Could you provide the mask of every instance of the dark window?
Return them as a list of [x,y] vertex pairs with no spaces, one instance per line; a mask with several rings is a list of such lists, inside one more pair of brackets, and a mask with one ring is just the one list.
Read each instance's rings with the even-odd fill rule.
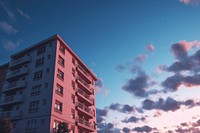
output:
[[74,119],[75,119],[75,110],[73,109],[71,109],[71,118]]
[[31,91],[31,95],[39,95],[41,91],[41,84],[33,86]]
[[72,58],[72,63],[75,65],[76,62],[74,58]]
[[59,56],[58,60],[58,64],[59,64],[64,67],[65,66],[65,62],[63,58],[60,56]]
[[43,125],[45,123],[45,119],[41,119],[41,124]]
[[72,93],[71,97],[71,101],[74,105],[75,103],[75,97]]
[[47,100],[45,99],[43,99],[43,105],[46,105]]
[[63,95],[63,87],[61,85],[57,84],[56,87],[56,93],[60,95]]
[[76,69],[72,68],[72,74],[75,78],[75,70]]
[[33,77],[34,80],[39,79],[43,78],[42,77],[42,73],[43,71],[42,70],[34,73],[34,79]]
[[60,112],[62,112],[62,103],[57,100],[55,102],[55,106],[54,107],[55,111]]
[[29,107],[29,112],[34,112],[39,110],[38,105],[39,107],[39,100],[37,101],[30,102]]
[[76,82],[72,81],[72,87],[75,91],[75,83]]
[[36,62],[35,66],[37,67],[43,65],[44,63],[44,57],[37,59]]
[[46,46],[43,46],[39,48],[37,52],[37,55],[41,54],[45,52]]
[[51,55],[48,55],[48,59],[51,59]]
[[63,46],[61,44],[59,49],[61,53],[62,52],[64,55],[65,53],[65,47]]
[[46,68],[46,73],[49,73],[49,68]]
[[45,83],[45,88],[48,88],[48,83]]
[[37,120],[28,120],[26,124],[26,129],[35,129],[37,124]]
[[64,80],[64,73],[60,70],[58,68],[58,72],[57,77],[62,80]]

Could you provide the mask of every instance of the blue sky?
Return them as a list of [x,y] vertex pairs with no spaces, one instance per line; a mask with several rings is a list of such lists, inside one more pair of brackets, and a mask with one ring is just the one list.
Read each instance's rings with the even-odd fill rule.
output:
[[[164,132],[199,131],[198,127],[200,124],[198,113],[199,107],[199,101],[198,97],[200,80],[198,80],[199,72],[198,64],[199,66],[198,56],[200,33],[200,15],[200,0],[128,0],[124,1],[120,0],[95,0],[97,1],[89,0],[69,0],[49,1],[45,0],[41,2],[28,0],[0,0],[0,64],[8,62],[11,54],[30,46],[38,42],[55,34],[59,34],[75,52],[96,74],[99,79],[97,83],[97,91],[96,100],[99,129],[99,132],[105,132],[105,129],[110,130],[129,132],[150,131]],[[190,114],[185,120],[179,116]],[[180,119],[172,120],[175,116]],[[174,62],[179,63],[178,67]]]

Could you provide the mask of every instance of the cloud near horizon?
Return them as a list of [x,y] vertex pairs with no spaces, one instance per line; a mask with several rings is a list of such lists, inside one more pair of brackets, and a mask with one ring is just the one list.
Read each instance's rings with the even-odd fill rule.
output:
[[178,1],[187,5],[190,4],[194,5],[198,5],[200,2],[200,0],[180,0]]

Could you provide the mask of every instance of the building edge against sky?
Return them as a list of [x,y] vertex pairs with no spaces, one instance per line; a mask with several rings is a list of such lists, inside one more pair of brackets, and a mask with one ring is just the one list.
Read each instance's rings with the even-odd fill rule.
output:
[[94,89],[95,85],[96,77],[81,60],[59,36],[60,35],[55,35],[38,43],[15,54],[11,55],[11,61],[7,64],[0,66],[0,97],[1,95],[0,104],[0,118],[4,117],[9,119],[14,123],[13,133],[55,133],[59,123],[64,122],[68,123],[68,128],[75,133],[84,133],[97,132],[96,123],[96,113]]

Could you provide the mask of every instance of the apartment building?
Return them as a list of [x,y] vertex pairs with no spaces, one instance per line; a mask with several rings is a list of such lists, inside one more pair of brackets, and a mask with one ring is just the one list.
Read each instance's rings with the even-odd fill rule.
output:
[[96,77],[81,60],[59,36],[60,35],[55,35],[38,43],[15,54],[11,55],[11,60],[7,66],[5,64],[2,70],[0,66],[0,71],[6,71],[6,75],[0,82],[3,83],[1,90],[0,109],[0,117],[8,118],[12,121],[14,126],[13,131],[15,133],[56,133],[60,122],[66,122],[71,133],[97,133],[96,122],[96,113],[94,89],[95,85]]

